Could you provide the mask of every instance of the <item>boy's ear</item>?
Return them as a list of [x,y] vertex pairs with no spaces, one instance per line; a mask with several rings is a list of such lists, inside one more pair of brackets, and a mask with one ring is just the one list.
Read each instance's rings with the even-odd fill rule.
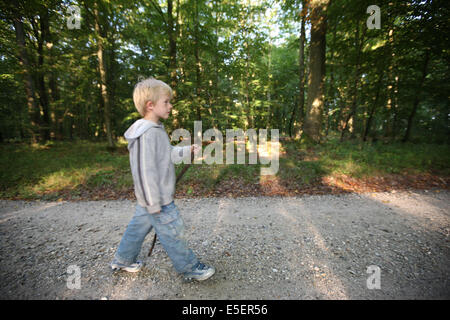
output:
[[146,102],[145,109],[147,113],[149,111],[152,110],[154,105],[153,106],[152,100],[151,102],[150,100]]

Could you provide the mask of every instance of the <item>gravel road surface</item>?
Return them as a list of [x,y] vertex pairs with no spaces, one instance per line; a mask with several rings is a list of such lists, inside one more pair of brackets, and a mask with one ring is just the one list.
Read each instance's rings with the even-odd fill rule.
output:
[[[109,266],[122,235],[134,212],[135,203],[129,200],[72,202],[33,202],[0,200],[0,299],[450,299],[450,293],[450,192],[446,190],[412,191],[291,197],[270,197],[175,199],[186,225],[186,234],[190,245],[203,262],[216,266],[216,275],[204,282],[183,282],[181,276],[177,274],[161,245],[157,242],[152,257],[146,258],[154,232],[147,237],[139,258],[147,264],[140,273],[111,272]],[[79,273],[80,281],[75,280]]]

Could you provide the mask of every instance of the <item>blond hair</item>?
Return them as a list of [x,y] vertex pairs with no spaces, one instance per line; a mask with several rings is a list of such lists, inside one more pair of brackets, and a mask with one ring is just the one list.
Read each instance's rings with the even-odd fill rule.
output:
[[172,90],[169,85],[160,80],[151,77],[140,81],[135,85],[133,93],[133,100],[136,108],[142,117],[144,117],[146,112],[145,107],[147,102],[150,101],[156,103],[161,95],[162,94],[168,94],[172,99],[173,95]]

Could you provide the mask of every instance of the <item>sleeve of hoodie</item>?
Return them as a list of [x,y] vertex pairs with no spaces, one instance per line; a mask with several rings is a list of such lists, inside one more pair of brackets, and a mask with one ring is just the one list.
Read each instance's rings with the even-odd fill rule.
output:
[[143,134],[139,140],[141,152],[139,162],[140,160],[140,167],[142,168],[141,177],[143,193],[146,203],[146,208],[149,213],[156,213],[161,210],[160,201],[159,178],[159,172],[160,168],[157,159],[157,150],[158,132],[155,130],[149,130]]

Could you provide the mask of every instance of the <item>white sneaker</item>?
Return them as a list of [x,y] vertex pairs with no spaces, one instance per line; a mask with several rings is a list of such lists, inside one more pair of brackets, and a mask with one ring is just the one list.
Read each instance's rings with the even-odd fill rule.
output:
[[184,279],[185,281],[189,281],[193,279],[200,281],[206,280],[207,279],[211,277],[215,272],[215,268],[211,266],[208,266],[200,262],[197,263],[197,264],[191,272],[184,273]]
[[144,264],[140,261],[137,261],[137,262],[130,265],[127,265],[123,264],[113,261],[110,265],[113,271],[118,271],[123,270],[129,272],[138,272],[142,268]]

